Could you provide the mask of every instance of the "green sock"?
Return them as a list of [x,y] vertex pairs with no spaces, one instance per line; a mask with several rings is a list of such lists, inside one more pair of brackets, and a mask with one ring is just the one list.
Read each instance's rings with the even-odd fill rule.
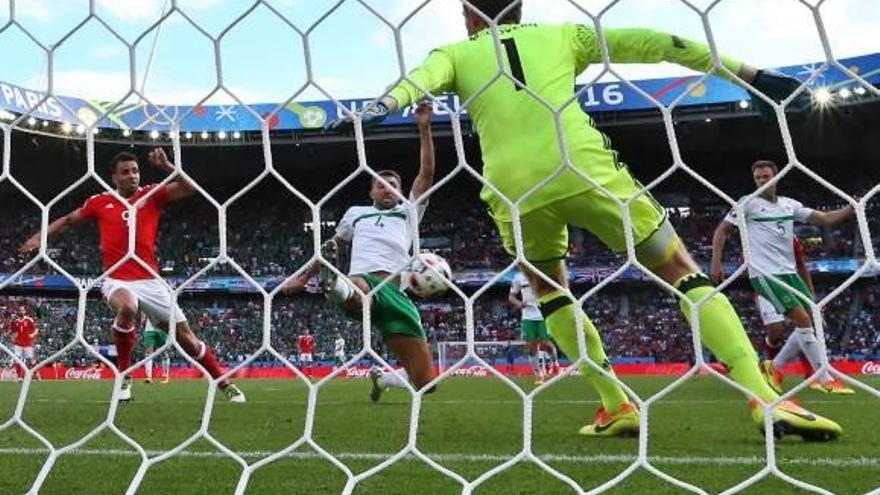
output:
[[[540,298],[538,302],[542,307],[542,311],[546,312],[545,322],[549,332],[560,347],[570,359],[575,360],[580,356],[577,340],[576,329],[576,306],[569,300],[566,292],[557,290]],[[606,411],[613,413],[629,401],[624,391],[616,381],[600,373],[585,363],[580,369],[581,373],[596,390]],[[595,327],[587,315],[582,313],[586,347],[589,358],[614,376],[603,347],[601,339]]]
[[[766,382],[759,370],[758,358],[737,314],[727,298],[719,292],[700,307],[700,327],[702,342],[729,370],[729,377],[765,401],[775,400],[778,396]],[[715,289],[710,282],[703,274],[694,273],[680,279],[675,285],[690,301],[697,302]],[[690,307],[682,300],[680,304],[686,318],[690,321]]]

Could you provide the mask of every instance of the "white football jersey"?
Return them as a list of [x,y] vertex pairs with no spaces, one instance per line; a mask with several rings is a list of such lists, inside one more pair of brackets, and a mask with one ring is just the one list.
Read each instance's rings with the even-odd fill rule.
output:
[[[794,233],[793,229],[795,221],[806,222],[814,210],[806,207],[796,200],[779,195],[774,203],[759,196],[745,203],[744,208],[746,226],[751,258],[751,262],[748,266],[749,276],[753,278],[761,276],[761,272],[768,274],[782,274],[797,273],[793,242]],[[731,210],[724,220],[734,226],[737,222],[735,210]]]
[[[409,263],[413,237],[407,217],[405,204],[399,204],[393,208],[381,210],[371,206],[355,206],[348,209],[337,226],[336,236],[351,242],[351,259],[349,275],[383,271],[393,273],[406,267]],[[416,208],[417,223],[421,222],[427,205],[421,202]]]
[[345,340],[341,338],[339,338],[334,341],[334,353],[338,355],[339,354],[344,354]]
[[523,274],[518,272],[511,283],[510,293],[520,297],[524,304],[521,316],[522,320],[537,321],[544,320],[538,306],[537,299],[533,291],[529,281]]

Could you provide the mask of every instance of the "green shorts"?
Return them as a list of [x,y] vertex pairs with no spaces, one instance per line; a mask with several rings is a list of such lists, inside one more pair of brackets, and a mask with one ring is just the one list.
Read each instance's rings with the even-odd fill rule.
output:
[[[406,293],[393,283],[388,283],[373,295],[371,309],[371,321],[374,327],[379,330],[383,337],[396,334],[405,335],[426,339],[426,335],[422,326],[419,311]],[[362,278],[373,289],[381,283],[383,279],[370,274],[357,274],[351,276]]]
[[[527,260],[534,262],[548,261],[565,258],[569,250],[568,229],[570,225],[587,230],[615,252],[624,252],[626,247],[622,208],[604,193],[594,188],[547,204],[521,216],[524,255]],[[638,246],[658,232],[666,220],[666,210],[647,192],[629,203],[631,215],[634,244]],[[632,177],[626,168],[621,168],[604,187],[615,197],[625,202],[642,188],[641,184]],[[671,235],[664,236],[659,247],[653,247],[649,259],[643,259],[642,253],[637,253],[642,261],[651,267],[666,261],[672,254],[677,244],[677,237],[670,228]],[[512,222],[495,219],[504,247],[509,254],[515,255],[515,246]]]
[[[803,307],[809,314],[811,311],[809,304],[794,294],[791,290],[767,277],[759,276],[750,279],[751,284],[757,293],[762,296],[772,304],[778,313],[786,315],[797,307]],[[791,273],[789,274],[773,274],[776,278],[788,285],[804,296],[810,301],[814,300],[813,296],[803,280],[798,274]]]
[[154,331],[148,331],[144,332],[143,341],[144,347],[148,349],[156,349],[160,347],[165,344],[168,337],[168,333],[156,330]]
[[546,325],[544,320],[522,320],[521,327],[524,340],[528,342],[550,340]]

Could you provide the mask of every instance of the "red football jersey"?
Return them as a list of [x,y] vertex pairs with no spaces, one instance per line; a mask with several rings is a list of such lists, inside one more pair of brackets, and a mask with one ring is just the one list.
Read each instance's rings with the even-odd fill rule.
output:
[[34,321],[30,316],[26,316],[12,322],[12,330],[15,334],[14,345],[22,347],[33,347],[36,334],[36,326]]
[[[86,200],[81,209],[84,218],[95,219],[98,223],[103,261],[103,270],[107,270],[125,256],[128,250],[128,228],[129,210],[115,197],[109,193],[101,193],[93,196]],[[156,192],[141,205],[137,212],[137,218],[135,254],[155,271],[159,272],[155,251],[158,227],[162,209],[167,202],[168,195],[166,187],[153,184],[139,188],[128,201],[133,204],[152,190],[158,188]],[[149,272],[133,259],[129,259],[108,276],[118,280],[140,280],[153,278]]]
[[793,236],[793,249],[795,257],[797,267],[804,270],[806,261],[803,247],[799,240],[797,236]]
[[312,354],[314,349],[315,341],[315,337],[311,335],[303,335],[298,337],[298,342],[299,352],[302,354]]

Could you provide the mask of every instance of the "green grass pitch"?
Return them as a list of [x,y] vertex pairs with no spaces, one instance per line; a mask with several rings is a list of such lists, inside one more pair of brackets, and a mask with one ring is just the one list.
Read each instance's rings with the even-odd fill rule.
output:
[[[655,468],[712,493],[720,492],[758,472],[765,464],[765,443],[748,417],[745,401],[720,381],[701,376],[684,384],[650,409],[649,456]],[[442,383],[437,393],[425,397],[420,414],[418,448],[440,463],[471,481],[521,450],[523,440],[523,406],[519,395],[495,378],[453,378]],[[880,487],[880,399],[863,392],[845,398],[805,391],[798,395],[805,406],[840,421],[847,433],[836,442],[820,444],[787,437],[777,447],[778,465],[784,473],[840,494],[864,493]],[[314,441],[358,474],[405,447],[412,400],[406,392],[391,390],[376,406],[368,402],[369,380],[342,379],[326,384],[319,392],[313,432]],[[586,489],[598,486],[626,468],[637,455],[638,439],[583,439],[575,431],[591,417],[597,403],[581,378],[567,377],[537,396],[534,403],[533,452]],[[239,380],[250,402],[240,406],[217,398],[208,432],[251,463],[287,446],[303,435],[306,419],[307,388],[296,380]],[[207,387],[204,381],[177,381],[167,385],[134,383],[135,401],[120,406],[115,423],[153,455],[181,443],[199,429]],[[78,439],[106,418],[111,382],[33,382],[23,414],[26,422],[59,447]],[[110,432],[104,432],[75,452],[58,458],[39,494],[124,494],[141,461],[134,450]],[[242,467],[202,439],[177,456],[150,467],[140,487],[139,494],[225,494],[234,492]],[[339,494],[347,480],[342,471],[306,447],[253,473],[247,494]],[[410,456],[360,483],[354,493],[392,495],[461,493],[461,485]],[[40,444],[17,426],[0,431],[0,494],[22,494],[29,489],[47,456]],[[574,493],[570,488],[531,463],[517,465],[487,480],[475,492],[481,494]],[[686,492],[642,469],[607,493],[656,495]],[[0,422],[13,414],[21,385],[0,382]],[[807,493],[770,477],[743,491],[749,494]],[[671,382],[666,378],[641,377],[624,379],[644,398]],[[880,377],[864,379],[874,387],[880,386]],[[533,388],[527,379],[519,381],[525,391]]]

